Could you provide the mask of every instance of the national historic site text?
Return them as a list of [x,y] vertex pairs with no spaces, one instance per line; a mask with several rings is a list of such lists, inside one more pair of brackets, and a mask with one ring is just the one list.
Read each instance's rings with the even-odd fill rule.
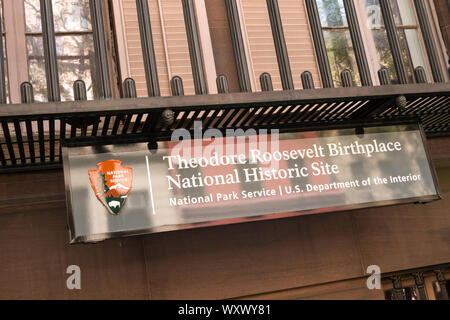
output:
[[[363,144],[355,140],[352,144],[330,143],[325,145],[313,144],[308,148],[300,149],[262,151],[258,149],[251,149],[244,153],[231,154],[219,152],[211,152],[210,156],[185,157],[179,154],[163,156],[168,169],[167,180],[167,188],[172,192],[173,196],[169,198],[169,205],[173,207],[193,204],[212,203],[219,203],[236,200],[259,199],[306,193],[319,193],[351,189],[369,188],[376,185],[402,183],[413,183],[421,180],[421,176],[412,173],[398,176],[381,176],[353,177],[355,179],[340,181],[339,177],[341,170],[339,163],[344,163],[354,156],[370,158],[379,153],[393,153],[402,151],[402,145],[399,141],[379,142],[374,139],[369,143]],[[216,187],[225,186],[221,189],[217,187],[215,192],[202,191],[197,195],[196,189],[206,190],[212,186]],[[246,185],[258,183],[260,188],[247,188]],[[240,185],[236,190],[230,190],[230,185]],[[335,160],[340,157],[350,157],[339,161]]]

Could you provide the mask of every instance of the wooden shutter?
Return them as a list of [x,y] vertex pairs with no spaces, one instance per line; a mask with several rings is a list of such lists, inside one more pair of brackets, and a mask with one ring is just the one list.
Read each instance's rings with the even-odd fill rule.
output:
[[[151,23],[158,73],[161,95],[165,96],[170,95],[170,88],[169,81],[173,76],[178,75],[183,79],[185,94],[194,94],[194,87],[188,46],[183,15],[182,4],[180,0],[149,0],[149,7]],[[126,55],[128,59],[128,75],[133,78],[136,82],[138,96],[147,96],[146,82],[144,69],[135,0],[122,0],[123,23]]]
[[[250,64],[250,68],[254,78],[258,90],[261,90],[259,82],[260,73],[267,72],[271,74],[274,87],[275,90],[281,90],[282,88],[270,24],[267,8],[266,1],[260,0],[241,0],[241,14],[243,22],[244,32],[246,29]],[[316,87],[320,87],[320,80],[306,11],[303,0],[278,0],[283,26],[295,86],[296,90],[301,88],[300,74],[304,71],[310,71],[313,75],[314,80]]]

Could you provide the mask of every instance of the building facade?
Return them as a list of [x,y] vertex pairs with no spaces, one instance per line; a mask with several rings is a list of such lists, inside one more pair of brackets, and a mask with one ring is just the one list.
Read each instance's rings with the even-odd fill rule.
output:
[[[450,9],[448,1],[439,0],[96,0],[1,0],[1,16],[3,60],[0,64],[0,120],[2,124],[0,141],[0,299],[159,299],[447,299],[450,286],[450,99],[449,51],[450,45]],[[205,108],[235,103],[240,105],[285,100],[287,105],[317,99],[324,103],[356,101],[357,97],[394,114],[398,108],[419,117],[427,134],[431,157],[435,166],[443,199],[429,204],[414,204],[328,213],[114,239],[90,245],[69,245],[65,188],[60,155],[60,138],[92,136],[111,137],[142,132],[151,127],[150,115],[117,113],[123,105],[152,106],[164,109],[185,104]],[[196,117],[208,120],[212,127],[237,122],[233,117],[244,116],[242,110],[232,109],[235,114],[221,122],[221,109],[209,112],[192,109],[174,117],[191,124]],[[81,268],[81,290],[69,290],[66,285],[67,267],[75,264]],[[382,273],[382,290],[367,289],[368,266],[378,265]],[[339,116],[343,122],[351,119],[352,112],[342,111]],[[287,107],[286,112],[293,116],[303,109]],[[265,111],[282,118],[276,107]],[[300,117],[296,124],[300,127],[308,124]],[[327,116],[316,120],[326,125]]]

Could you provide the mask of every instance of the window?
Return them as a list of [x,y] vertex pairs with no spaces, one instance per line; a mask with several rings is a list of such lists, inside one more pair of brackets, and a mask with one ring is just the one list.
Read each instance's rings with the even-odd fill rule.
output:
[[343,70],[348,69],[353,71],[352,73],[355,84],[360,85],[360,80],[354,74],[358,71],[351,38],[344,7],[343,0],[318,0],[317,3],[325,42],[333,78],[336,87],[340,87],[341,85],[340,75]]
[[[419,29],[417,20],[411,0],[390,0],[393,10],[403,56],[407,71],[409,82],[414,82],[413,78],[414,74],[414,68],[421,66],[428,69],[425,57],[424,50],[419,34]],[[371,32],[376,49],[380,68],[384,67],[388,68],[392,79],[397,83],[394,65],[385,29],[380,7],[379,0],[365,0],[365,4],[367,15],[367,27]]]
[[[345,69],[352,70],[355,84],[360,84],[357,66],[344,7],[343,0],[316,0],[318,6],[322,28],[333,77],[334,82],[336,86],[341,86],[340,79],[340,73]],[[357,12],[366,51],[372,75],[376,74],[378,70],[384,67],[388,69],[393,83],[398,82],[393,60],[382,16],[379,0],[365,0],[365,2],[355,1],[355,8]],[[425,54],[425,49],[421,39],[419,27],[412,0],[390,0],[393,10],[403,56],[407,71],[408,78],[410,83],[414,82],[414,67],[423,66],[429,74],[429,69]],[[373,77],[374,83],[377,83],[377,79]]]
[[[73,85],[74,81],[81,79],[85,81],[87,90],[88,99],[92,99],[97,96],[95,82],[93,78],[95,74],[93,37],[90,17],[89,0],[53,0],[53,12],[59,79],[61,95],[61,101],[73,100]],[[25,9],[26,37],[29,79],[34,88],[36,101],[45,101],[47,96],[47,89],[45,71],[45,62],[43,48],[43,41],[41,23],[40,0],[24,0]]]
[[[32,82],[36,101],[47,101],[47,87],[40,6],[40,0],[0,0],[4,29],[4,38],[7,75],[7,83],[8,101],[12,103],[20,103],[20,84],[27,81]],[[73,83],[81,78],[86,84],[88,99],[95,99],[99,95],[95,69],[95,55],[93,33],[91,23],[90,0],[52,0],[53,17],[57,58],[59,86],[62,101],[74,100]],[[109,36],[108,21],[105,21],[105,31]],[[113,79],[115,75],[113,68],[109,69]],[[108,10],[105,4],[102,9]]]

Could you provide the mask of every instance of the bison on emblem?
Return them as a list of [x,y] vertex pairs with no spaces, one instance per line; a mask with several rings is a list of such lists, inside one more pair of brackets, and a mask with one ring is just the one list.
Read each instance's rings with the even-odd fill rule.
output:
[[102,204],[103,204],[110,214],[114,215],[118,215],[125,204],[132,187],[132,167],[123,167],[121,160],[107,160],[97,164],[97,169],[89,169],[89,176],[92,188],[96,196]]

